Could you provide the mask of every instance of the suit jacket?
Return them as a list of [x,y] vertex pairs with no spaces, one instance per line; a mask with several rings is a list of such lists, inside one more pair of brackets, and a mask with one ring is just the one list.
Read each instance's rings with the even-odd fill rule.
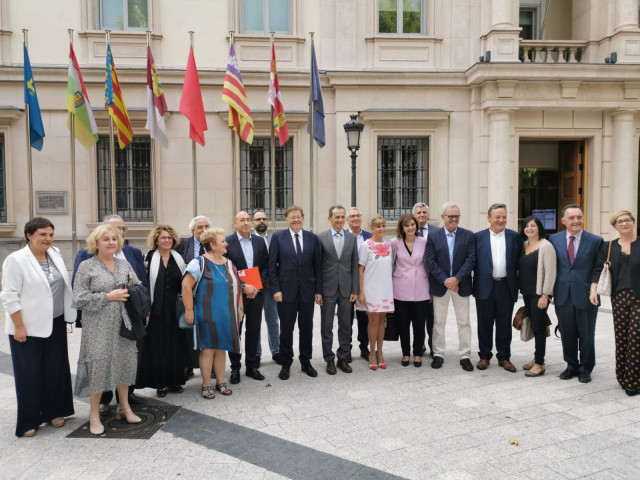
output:
[[396,238],[391,240],[391,246],[394,257],[395,267],[393,274],[393,281],[394,299],[405,301],[424,301],[429,299],[429,287],[428,274],[425,265],[425,254],[427,243],[427,239],[420,237],[416,237],[413,249],[411,256],[407,250],[402,239]]
[[300,260],[298,261],[294,244],[289,228],[273,235],[269,250],[269,272],[270,288],[273,293],[282,292],[283,301],[288,302],[294,301],[299,293],[304,302],[313,302],[316,294],[322,294],[323,290],[322,286],[321,253],[318,237],[314,234],[305,230],[301,230],[303,241],[303,252]]
[[[450,277],[450,267],[448,246],[445,227],[435,229],[431,229],[429,233],[425,258],[427,267],[429,271],[429,280],[430,292],[432,296],[445,296],[447,289],[444,285],[445,280]],[[471,274],[476,262],[475,238],[472,231],[458,227],[455,238],[453,265],[453,276],[459,280],[459,288],[458,295],[463,296],[469,296],[472,292],[472,285]]]
[[256,232],[252,232],[252,234],[258,237],[264,241],[266,240],[267,249],[269,249],[270,243],[273,236],[273,234],[267,231],[264,238],[257,233]]
[[[636,298],[640,298],[640,238],[631,244],[630,255],[631,287]],[[610,269],[612,281],[612,294],[616,292],[622,251],[618,239],[612,241],[610,259],[611,264]],[[599,278],[602,271],[604,262],[606,262],[610,242],[604,242],[600,248],[591,279],[591,283],[598,283]]]
[[[473,293],[474,297],[480,300],[486,300],[490,296],[493,286],[493,262],[491,250],[491,246],[490,229],[488,228],[474,234],[476,242],[476,260],[473,279]],[[518,262],[523,246],[522,238],[518,233],[512,230],[505,229],[506,261],[507,282],[511,299],[515,303],[518,298]]]
[[183,258],[187,265],[194,257],[194,238],[192,234],[189,238],[181,238],[179,244],[175,249]]
[[551,235],[549,239],[556,251],[557,259],[557,274],[554,292],[554,300],[556,305],[561,306],[570,301],[576,308],[584,310],[594,307],[589,300],[590,283],[599,250],[603,242],[602,238],[583,230],[578,250],[576,253],[573,265],[569,263],[566,235],[566,231],[559,232]]
[[[268,251],[264,239],[254,234],[250,234],[253,251],[253,266],[258,267],[263,287],[269,286],[269,260]],[[237,270],[244,270],[248,267],[240,242],[235,231],[233,234],[226,237],[227,245],[227,253],[225,256],[235,265]]]
[[340,296],[345,297],[359,293],[359,276],[357,240],[356,236],[349,232],[343,231],[343,250],[339,260],[337,254],[333,239],[333,230],[330,229],[318,234],[321,250],[323,295],[332,296],[339,292]]

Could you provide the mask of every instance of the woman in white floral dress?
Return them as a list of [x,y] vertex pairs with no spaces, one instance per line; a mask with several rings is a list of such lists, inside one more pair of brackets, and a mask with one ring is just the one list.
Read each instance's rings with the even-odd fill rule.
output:
[[370,345],[369,365],[371,370],[387,369],[382,350],[385,330],[385,314],[394,312],[392,273],[392,259],[390,243],[383,239],[386,232],[386,221],[381,215],[375,215],[371,220],[372,238],[364,242],[359,249],[359,294],[357,308],[368,312],[368,333]]

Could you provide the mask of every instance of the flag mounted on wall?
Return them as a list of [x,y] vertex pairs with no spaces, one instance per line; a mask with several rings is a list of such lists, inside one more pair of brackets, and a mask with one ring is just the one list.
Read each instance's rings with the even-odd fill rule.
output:
[[36,88],[30,64],[26,43],[23,43],[24,51],[24,104],[29,106],[29,116],[28,116],[30,136],[30,146],[41,152],[43,145],[43,140],[45,136],[44,128],[37,95]]
[[269,89],[268,96],[268,104],[273,107],[273,123],[276,135],[278,136],[280,146],[282,146],[288,141],[289,137],[288,129],[280,91],[277,67],[276,62],[274,41],[272,39],[271,46],[272,53],[271,58],[271,68]]
[[116,127],[119,147],[123,149],[130,143],[133,137],[133,133],[122,92],[119,83],[116,70],[111,51],[110,44],[107,44],[106,66],[105,77],[105,109],[107,109]]
[[222,102],[229,104],[228,119],[228,124],[229,128],[235,131],[242,140],[250,144],[253,142],[254,126],[249,106],[238,65],[233,43],[231,43],[226,73],[223,87]]
[[164,115],[167,110],[167,106],[161,83],[158,74],[152,54],[150,46],[147,46],[147,95],[148,99],[147,120],[145,127],[150,133],[151,138],[167,149],[168,146],[168,138],[167,136]]
[[[98,128],[92,110],[87,93],[72,44],[70,45],[67,92],[67,109],[70,115],[74,114],[74,133],[77,140],[87,149],[92,147],[98,140]],[[69,116],[69,128],[71,128],[70,120],[72,116]]]

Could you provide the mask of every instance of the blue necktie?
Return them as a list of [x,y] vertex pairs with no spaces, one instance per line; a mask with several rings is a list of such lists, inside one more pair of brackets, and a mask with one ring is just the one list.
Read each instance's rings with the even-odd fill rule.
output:
[[295,236],[296,250],[296,257],[299,261],[302,255],[301,245],[299,239],[299,234],[297,233],[293,236]]

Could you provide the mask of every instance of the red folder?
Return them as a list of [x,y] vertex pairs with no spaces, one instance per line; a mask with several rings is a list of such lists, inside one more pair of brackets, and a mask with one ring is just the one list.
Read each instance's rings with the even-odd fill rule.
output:
[[259,290],[263,289],[263,285],[261,279],[258,267],[257,266],[249,269],[239,270],[238,274],[240,278],[243,282],[252,286]]

